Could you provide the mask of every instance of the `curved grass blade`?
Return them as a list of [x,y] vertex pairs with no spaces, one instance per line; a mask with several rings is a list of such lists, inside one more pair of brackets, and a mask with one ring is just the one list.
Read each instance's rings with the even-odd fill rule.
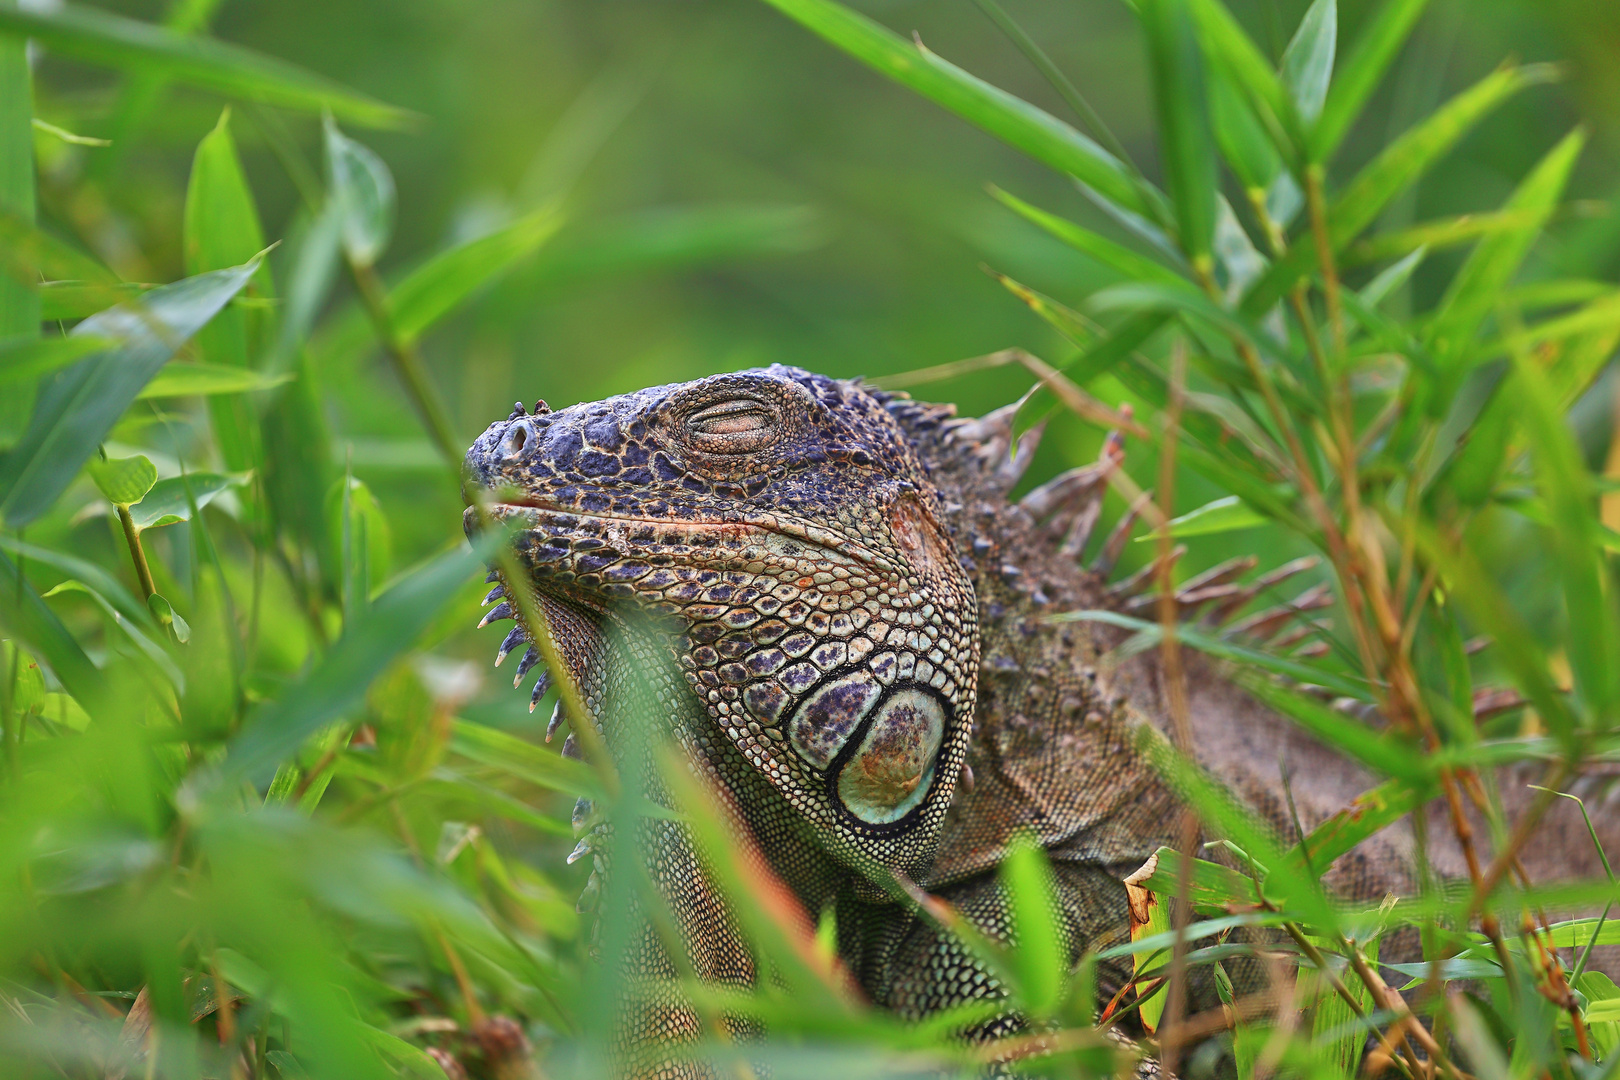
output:
[[1283,79],[1291,92],[1300,117],[1308,125],[1316,121],[1323,111],[1333,70],[1337,41],[1338,16],[1336,0],[1315,0],[1303,18],[1283,57],[1282,66]]
[[830,0],[764,0],[772,6],[858,60],[1047,165],[1073,175],[1117,205],[1156,221],[1165,220],[1164,207],[1132,178],[1123,164],[1084,134],[1033,105],[983,81],[921,47],[910,44],[877,23]]
[[0,6],[0,35],[33,39],[50,49],[83,61],[137,73],[153,73],[225,96],[316,113],[326,110],[351,122],[373,127],[400,128],[411,122],[413,115],[280,60],[210,39],[183,35],[166,28],[122,17],[97,9],[65,4],[47,9]]
[[7,636],[16,640],[51,669],[68,693],[88,710],[94,708],[103,699],[104,681],[102,675],[71,634],[23,576],[17,564],[4,554],[0,554],[0,626]]
[[1185,279],[1173,271],[1152,260],[1085,227],[1032,205],[992,184],[988,189],[991,196],[1012,211],[1057,239],[1134,281],[1146,280],[1185,285]]

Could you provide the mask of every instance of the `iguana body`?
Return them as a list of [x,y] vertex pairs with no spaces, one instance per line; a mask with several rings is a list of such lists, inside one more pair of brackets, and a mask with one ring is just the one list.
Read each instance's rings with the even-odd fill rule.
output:
[[[1127,935],[1124,877],[1177,834],[1177,802],[1136,750],[1139,724],[1162,717],[1156,662],[1150,654],[1110,673],[1095,669],[1107,632],[1042,616],[1123,603],[1104,580],[1119,543],[1102,543],[1101,568],[1081,564],[1113,458],[1063,476],[1013,504],[1007,498],[1034,446],[1011,447],[1008,411],[978,419],[794,369],[776,367],[648,390],[558,411],[519,409],[486,431],[467,454],[469,484],[497,493],[496,515],[524,523],[517,546],[566,667],[617,761],[644,777],[652,799],[671,799],[627,716],[653,717],[734,810],[767,865],[811,914],[836,904],[840,955],[871,1000],[910,1018],[1002,991],[956,942],[891,897],[896,873],[916,881],[998,938],[1011,934],[995,871],[1016,832],[1032,830],[1054,861],[1070,959]],[[1290,755],[1298,814],[1309,828],[1372,784],[1191,660],[1192,711],[1201,759],[1281,826],[1279,758]],[[754,983],[752,956],[682,823],[647,819],[637,840],[699,979],[741,986]],[[638,925],[628,964],[642,1000],[628,1011],[622,1046],[628,1070],[661,1076],[708,1075],[674,1057],[670,1045],[701,1037],[699,1018],[670,987],[679,969],[650,925]],[[1400,836],[1365,844],[1340,872],[1350,892],[1373,897],[1407,884]],[[1241,566],[1189,584],[1186,605],[1218,604],[1235,613],[1250,595],[1227,582]],[[1111,993],[1128,972],[1105,968],[1100,988]],[[501,653],[530,639],[519,626]],[[1009,1015],[980,1034],[1015,1029]]]

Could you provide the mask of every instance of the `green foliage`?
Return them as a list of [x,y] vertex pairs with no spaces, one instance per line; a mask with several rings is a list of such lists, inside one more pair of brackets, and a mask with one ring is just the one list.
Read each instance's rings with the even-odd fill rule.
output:
[[[995,323],[993,282],[981,307],[957,303],[944,270],[912,283],[881,259],[847,256],[818,288],[776,269],[734,287],[737,263],[863,239],[808,200],[802,175],[749,188],[751,170],[720,154],[703,184],[732,202],[602,209],[582,175],[645,89],[617,72],[585,91],[522,169],[474,161],[464,182],[411,112],[208,32],[216,0],[184,0],[157,25],[85,6],[0,5],[0,834],[0,1072],[8,1076],[437,1077],[452,1057],[481,1077],[605,1075],[617,985],[593,956],[617,955],[632,904],[658,906],[629,837],[676,815],[635,797],[633,781],[545,747],[520,698],[482,685],[489,640],[469,634],[500,534],[463,544],[455,470],[460,448],[515,395],[597,393],[770,359],[863,365],[1006,334],[1056,350],[1054,366],[1110,409],[1126,407],[1183,465],[1126,562],[1139,568],[1167,533],[1200,569],[1243,549],[1273,566],[1312,551],[1336,600],[1303,649],[1193,621],[1174,628],[1109,609],[1056,617],[1126,632],[1107,663],[1177,642],[1206,654],[1249,694],[1372,777],[1368,791],[1307,831],[1279,830],[1168,741],[1145,735],[1143,749],[1201,819],[1205,847],[1162,851],[1140,879],[1149,919],[1073,964],[1049,855],[1021,836],[997,874],[1013,933],[1000,941],[908,881],[877,883],[962,942],[1006,995],[905,1024],[861,999],[834,958],[838,926],[764,878],[721,807],[678,765],[666,770],[763,974],[753,993],[700,981],[689,957],[675,959],[705,1036],[696,1048],[729,1074],[905,1076],[974,1072],[988,1057],[956,1036],[1014,1010],[1041,1038],[1017,1042],[1015,1069],[1051,1076],[1115,1076],[1126,1055],[1098,1027],[1165,1029],[1180,963],[1223,1003],[1237,1075],[1347,1076],[1422,1039],[1386,988],[1416,990],[1449,1063],[1481,1076],[1607,1076],[1620,1046],[1620,996],[1594,949],[1620,942],[1613,874],[1559,887],[1514,881],[1501,856],[1553,797],[1510,816],[1492,768],[1533,761],[1562,783],[1618,745],[1613,484],[1594,475],[1590,395],[1620,339],[1620,295],[1600,272],[1611,236],[1568,196],[1598,139],[1538,109],[1522,178],[1475,207],[1478,169],[1446,170],[1511,100],[1560,74],[1547,64],[1506,64],[1420,115],[1406,47],[1426,0],[1296,4],[1267,45],[1223,0],[1138,0],[1131,8],[1147,127],[1115,137],[1049,51],[993,0],[978,5],[1077,116],[1078,127],[832,0],[766,0],[824,41],[1029,159],[1003,159],[980,209],[913,197],[910,169],[890,204],[875,173],[831,179],[928,235],[964,236],[1036,321]],[[1440,887],[1420,865],[1413,893],[1372,906],[1341,903],[1323,883],[1331,866],[1428,805],[1431,832],[1477,790],[1481,873]],[[1019,430],[1047,421],[1066,465],[1092,459],[1103,433],[1013,366],[970,365],[962,396],[1023,401]],[[769,129],[808,139],[840,99],[758,95]],[[870,334],[841,296],[882,308],[907,290],[944,296],[931,317]],[[651,323],[692,318],[694,281],[734,299],[679,348],[636,338]],[[471,95],[507,151],[523,141],[500,94]],[[592,913],[574,908],[596,859],[625,870]],[[1258,1009],[1237,973],[1262,962],[1288,987]],[[530,1046],[505,1058],[488,1038],[491,1014],[518,1018]],[[560,295],[584,312],[572,333],[532,347]],[[724,1016],[759,1019],[770,1039],[742,1049],[718,1037]],[[1475,699],[1509,690],[1530,705],[1475,718]],[[1100,972],[1128,960],[1129,984],[1106,1010]],[[89,94],[55,56],[115,74]],[[573,799],[595,829],[570,866]],[[782,327],[767,349],[734,328],[770,318]],[[1132,446],[1124,473],[1150,476],[1154,446]],[[1460,206],[1475,212],[1412,222],[1412,207]],[[412,130],[363,143],[338,126]],[[433,192],[459,184],[462,204],[429,208]],[[643,168],[626,189],[643,195],[664,182]],[[355,70],[365,50],[332,33]],[[706,64],[742,66],[734,43]],[[1124,148],[1156,147],[1146,172]],[[1592,910],[1547,926],[1542,911]]]

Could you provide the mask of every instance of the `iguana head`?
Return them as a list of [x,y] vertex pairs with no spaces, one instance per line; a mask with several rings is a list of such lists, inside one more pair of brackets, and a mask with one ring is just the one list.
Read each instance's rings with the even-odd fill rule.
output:
[[[943,509],[916,454],[881,402],[855,384],[778,366],[665,386],[559,410],[522,411],[488,427],[466,456],[469,493],[490,501],[493,515],[522,525],[515,549],[551,619],[635,626],[663,641],[675,679],[677,736],[723,772],[724,737],[747,764],[840,862],[871,873],[885,867],[913,871],[930,858],[961,767],[973,716],[978,660],[975,597],[945,526]],[[602,656],[604,637],[577,630],[557,636],[567,664],[580,677]],[[598,715],[611,743],[614,720]]]

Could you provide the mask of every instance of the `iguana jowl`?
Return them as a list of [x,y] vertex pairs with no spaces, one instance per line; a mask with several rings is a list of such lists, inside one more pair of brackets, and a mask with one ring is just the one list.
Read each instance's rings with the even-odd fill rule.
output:
[[[954,410],[781,366],[652,389],[557,411],[518,409],[480,436],[467,455],[467,481],[497,499],[495,515],[522,523],[515,547],[568,670],[612,753],[622,761],[649,748],[626,727],[627,715],[656,716],[696,769],[734,808],[772,869],[811,913],[836,903],[840,955],[873,1001],[912,1018],[1002,991],[959,944],[890,898],[897,872],[948,900],[987,932],[1006,939],[1011,928],[995,871],[1018,830],[1032,831],[1054,860],[1069,958],[1127,934],[1124,877],[1176,834],[1176,800],[1136,750],[1139,719],[1162,713],[1153,658],[1099,674],[1099,632],[1042,615],[1123,603],[1130,590],[1104,581],[1125,532],[1107,539],[1091,567],[1080,565],[1118,449],[1009,503],[1035,440],[1012,446],[1009,410],[971,421]],[[1308,828],[1373,784],[1195,664],[1191,698],[1202,758],[1281,824],[1278,755],[1293,756],[1300,815]],[[648,819],[637,838],[699,978],[742,986],[754,982],[751,954],[682,824]],[[707,1075],[670,1057],[669,1045],[699,1037],[698,1017],[669,989],[677,970],[650,926],[642,926],[628,962],[645,998],[622,1033],[628,1068],[657,1076]],[[1337,870],[1349,892],[1371,897],[1406,886],[1404,837],[1385,835]],[[1228,565],[1183,586],[1184,602],[1236,613],[1256,591],[1234,584],[1253,561]],[[521,625],[502,642],[501,656],[530,640]],[[669,799],[649,767],[649,796]],[[517,583],[501,581],[490,597],[501,600]],[[982,1034],[1015,1028],[1011,1015]],[[491,620],[515,614],[504,599]],[[1104,988],[1127,974],[1104,970]]]

